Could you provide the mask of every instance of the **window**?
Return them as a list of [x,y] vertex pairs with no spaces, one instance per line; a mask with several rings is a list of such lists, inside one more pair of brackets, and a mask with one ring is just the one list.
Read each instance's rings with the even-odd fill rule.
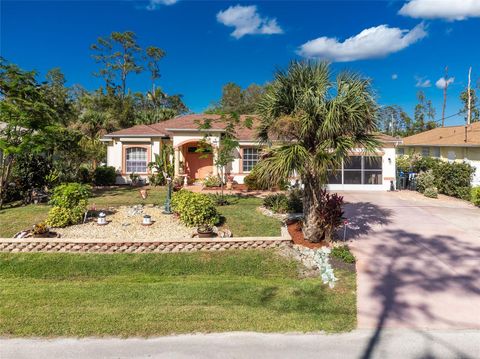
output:
[[[336,171],[329,170],[328,175],[328,184],[350,184],[361,185],[359,184],[368,185],[378,185],[382,184],[382,156],[350,156],[344,161],[343,168]],[[342,171],[343,173],[343,182],[342,179]]]
[[350,156],[345,160],[344,165],[344,184],[362,184],[362,156]]
[[422,155],[423,157],[427,157],[430,156],[430,151],[429,147],[422,147]]
[[257,148],[249,147],[247,148],[243,148],[243,152],[242,167],[243,172],[248,172],[252,170],[254,166],[258,163],[259,159],[259,151]]
[[147,173],[147,149],[142,147],[130,147],[126,149],[126,173],[133,173],[131,172],[140,173]]
[[440,148],[438,147],[433,147],[432,156],[432,157],[439,158],[440,156]]
[[404,155],[405,153],[405,149],[403,148],[397,148],[397,154],[400,155]]

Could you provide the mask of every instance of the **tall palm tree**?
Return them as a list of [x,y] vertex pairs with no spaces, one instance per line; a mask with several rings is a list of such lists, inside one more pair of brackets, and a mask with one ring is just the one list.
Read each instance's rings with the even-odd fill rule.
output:
[[272,84],[266,87],[266,92],[259,104],[260,125],[259,132],[260,139],[268,143],[276,142],[257,165],[254,171],[262,182],[277,182],[290,176],[295,173],[299,176],[304,187],[304,235],[307,240],[315,242],[321,239],[322,230],[319,226],[318,210],[320,190],[325,186],[329,172],[341,167],[342,161],[347,158],[352,149],[361,148],[368,152],[373,151],[378,145],[375,135],[377,106],[371,89],[369,80],[351,72],[342,72],[332,82],[329,64],[321,62],[292,62],[287,70],[278,70]]

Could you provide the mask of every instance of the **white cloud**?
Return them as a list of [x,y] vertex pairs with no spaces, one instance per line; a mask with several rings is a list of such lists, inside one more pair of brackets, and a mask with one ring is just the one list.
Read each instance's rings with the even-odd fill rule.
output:
[[435,84],[437,88],[442,89],[443,89],[447,86],[448,86],[453,83],[455,78],[453,77],[446,79],[443,77],[441,77]]
[[149,3],[146,8],[148,10],[156,10],[159,6],[164,5],[172,5],[178,2],[180,0],[149,0]]
[[398,74],[394,73],[394,75],[393,73],[391,77],[392,79],[393,80],[397,80],[398,78]]
[[427,88],[432,86],[431,81],[428,79],[424,77],[415,76],[416,83],[415,87],[423,88]]
[[266,17],[261,17],[257,11],[256,5],[248,6],[235,5],[237,6],[232,6],[225,10],[217,13],[217,21],[227,26],[236,28],[230,35],[238,39],[248,34],[280,34],[284,32],[277,23],[275,18],[271,19]]
[[470,17],[480,17],[480,0],[411,0],[400,9],[399,14],[415,18],[431,19],[440,18],[451,21],[458,20],[464,20]]
[[321,37],[307,42],[300,46],[298,53],[302,56],[310,58],[318,58],[338,62],[345,62],[366,59],[383,57],[401,50],[425,37],[427,33],[422,22],[411,30],[404,30],[397,28],[391,28],[386,25],[382,25],[366,29],[360,32],[360,33],[341,42],[337,38]]

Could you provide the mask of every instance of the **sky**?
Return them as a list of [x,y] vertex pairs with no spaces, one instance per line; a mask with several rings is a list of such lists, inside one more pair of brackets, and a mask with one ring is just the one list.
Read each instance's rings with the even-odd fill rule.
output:
[[[276,70],[286,67],[291,60],[325,60],[331,62],[334,71],[354,70],[371,79],[379,105],[400,105],[412,116],[418,90],[423,90],[437,110],[436,120],[441,118],[444,84],[449,82],[446,116],[456,114],[462,106],[458,95],[467,85],[468,68],[472,65],[472,83],[476,84],[480,76],[480,0],[476,0],[346,1],[196,1],[178,0],[40,1],[0,0],[0,52],[1,56],[27,70],[37,70],[42,77],[50,68],[59,67],[65,73],[68,85],[79,84],[92,91],[104,83],[92,75],[99,67],[91,57],[90,45],[100,36],[106,36],[113,31],[134,31],[141,46],[153,45],[165,49],[167,56],[161,61],[161,78],[159,84],[167,94],[183,94],[187,106],[194,112],[201,112],[221,97],[221,87],[229,81],[245,87],[252,83],[262,84],[271,81]],[[126,84],[134,91],[146,91],[150,85],[148,75],[131,75]],[[460,115],[445,120],[448,125],[462,124],[465,119]],[[448,65],[448,77],[444,79],[444,69]]]

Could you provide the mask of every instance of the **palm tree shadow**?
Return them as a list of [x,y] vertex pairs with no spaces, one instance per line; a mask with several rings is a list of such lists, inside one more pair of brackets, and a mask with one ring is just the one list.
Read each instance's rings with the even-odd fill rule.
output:
[[[346,234],[346,239],[356,239],[367,234],[378,226],[385,226],[391,222],[390,218],[392,214],[392,210],[381,207],[370,202],[354,202],[356,203],[346,202],[344,206],[344,216],[348,222]],[[344,234],[344,228],[340,228],[337,234],[339,238],[343,238]]]
[[[381,301],[381,309],[377,315],[375,331],[370,338],[361,358],[366,359],[372,357],[381,340],[382,332],[390,321],[408,324],[417,318],[421,318],[429,323],[439,323],[451,326],[457,326],[471,327],[472,323],[462,323],[443,318],[425,303],[415,303],[404,297],[405,293],[424,294],[430,296],[450,290],[476,296],[480,296],[480,287],[479,283],[480,271],[476,266],[467,267],[468,271],[458,272],[451,270],[446,270],[445,262],[455,268],[456,263],[464,263],[480,258],[480,248],[459,240],[451,236],[436,236],[429,238],[402,230],[385,230],[385,241],[375,246],[375,253],[382,253],[371,259],[370,268],[367,272],[375,284],[370,293],[370,298]],[[440,344],[457,358],[471,358],[458,348],[449,343],[440,341],[424,330],[417,329],[416,332],[430,342]],[[429,358],[433,355],[427,352],[421,358]]]

